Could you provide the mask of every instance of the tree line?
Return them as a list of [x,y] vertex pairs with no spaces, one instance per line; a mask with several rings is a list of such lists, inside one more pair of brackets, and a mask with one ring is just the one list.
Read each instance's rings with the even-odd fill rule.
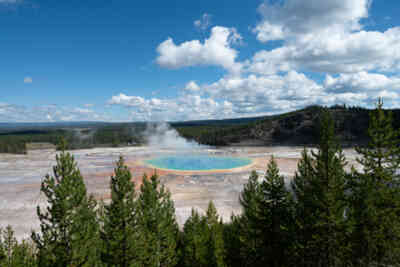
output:
[[143,133],[145,130],[145,124],[114,124],[116,125],[82,128],[84,129],[71,127],[62,129],[45,128],[41,128],[38,130],[30,129],[0,132],[0,153],[26,154],[29,149],[29,143],[49,143],[57,146],[60,142],[61,138],[67,140],[67,149],[70,150],[91,148],[101,146],[106,146],[114,147],[132,145],[139,145],[144,143]]
[[40,231],[32,233],[30,241],[16,242],[11,226],[2,231],[0,242],[0,266],[196,266],[200,267],[261,266],[400,266],[400,191],[398,175],[400,160],[399,131],[392,128],[392,113],[383,111],[381,100],[375,111],[371,112],[368,133],[370,139],[367,146],[356,148],[362,169],[346,168],[347,162],[340,146],[335,137],[333,120],[326,111],[321,114],[320,137],[317,148],[311,151],[304,149],[294,177],[288,184],[280,173],[274,158],[269,161],[265,175],[261,178],[256,172],[252,172],[240,195],[241,215],[232,215],[230,222],[224,223],[211,201],[205,214],[200,214],[194,209],[181,230],[176,222],[174,206],[170,193],[159,181],[157,175],[143,178],[143,184],[136,190],[129,170],[121,156],[110,182],[111,200],[106,203],[97,201],[87,193],[83,179],[73,157],[63,149],[56,157],[57,163],[53,168],[53,175],[47,175],[42,182],[41,191],[47,198],[48,204],[46,208],[37,207],[37,212],[40,222]]

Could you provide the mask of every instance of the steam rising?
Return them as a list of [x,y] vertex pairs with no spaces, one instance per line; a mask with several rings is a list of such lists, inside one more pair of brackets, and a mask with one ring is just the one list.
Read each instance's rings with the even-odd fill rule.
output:
[[163,148],[186,149],[197,149],[205,147],[194,141],[189,141],[179,135],[177,131],[171,127],[168,123],[164,122],[158,122],[156,123],[148,123],[147,128],[145,132],[145,138],[147,139],[148,145],[152,147]]

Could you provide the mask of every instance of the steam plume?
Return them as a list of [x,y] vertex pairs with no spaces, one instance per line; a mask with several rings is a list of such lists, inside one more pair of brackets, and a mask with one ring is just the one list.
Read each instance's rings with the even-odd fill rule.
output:
[[158,122],[156,123],[148,123],[145,133],[145,137],[147,141],[149,146],[154,147],[163,148],[186,149],[198,149],[203,147],[203,146],[194,141],[189,141],[179,135],[177,131],[171,127],[168,123],[164,122]]

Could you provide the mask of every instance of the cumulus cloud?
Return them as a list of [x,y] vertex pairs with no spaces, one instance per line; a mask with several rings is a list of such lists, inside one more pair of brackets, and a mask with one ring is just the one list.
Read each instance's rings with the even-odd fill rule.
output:
[[323,88],[311,79],[307,78],[304,74],[298,73],[293,70],[284,75],[250,75],[246,77],[225,77],[216,82],[205,87],[205,89],[212,97],[228,101],[233,104],[233,109],[237,114],[248,113],[268,113],[294,109],[314,102],[324,95]]
[[205,13],[204,13],[200,19],[195,21],[194,22],[194,26],[199,29],[203,31],[207,30],[211,25],[212,24],[211,21],[212,15]]
[[180,44],[175,44],[172,38],[169,38],[163,42],[156,48],[159,55],[156,60],[159,65],[170,68],[178,68],[201,65],[212,65],[221,66],[231,72],[236,73],[241,70],[241,64],[235,61],[238,53],[231,45],[236,43],[242,38],[235,29],[217,26],[212,28],[210,37],[203,42],[195,40],[184,42]]
[[33,82],[33,81],[32,77],[27,76],[27,77],[24,78],[24,83],[29,84]]
[[191,81],[187,83],[184,89],[188,91],[192,91],[193,92],[198,91],[200,90],[200,86],[194,81]]
[[382,74],[375,73],[359,72],[360,73],[348,74],[341,74],[336,77],[332,77],[331,75],[327,75],[324,82],[325,89],[331,92],[358,92],[365,91],[388,90],[392,90],[392,91],[400,89],[400,77],[389,77]]
[[259,12],[262,16],[263,20],[255,27],[254,31],[257,35],[258,39],[263,42],[267,42],[273,40],[281,40],[289,37],[302,36],[310,34],[329,32],[347,32],[361,29],[360,19],[368,17],[368,10],[371,0],[328,0],[324,1],[314,0],[288,0],[280,2],[274,3],[267,1],[260,5]]
[[[109,102],[112,105],[120,105],[126,107],[131,112],[130,120],[139,121],[169,121],[190,120],[216,118],[227,118],[233,115],[231,102],[225,101],[217,101],[210,97],[205,97],[189,93],[176,98],[166,99],[160,99],[156,98],[146,99],[136,96],[129,96],[122,93],[112,97]],[[141,99],[141,101],[137,101],[137,99]]]
[[365,31],[360,21],[368,16],[371,0],[333,0],[321,1],[287,0],[276,4],[266,2],[258,8],[263,18],[253,30],[261,42],[268,42],[274,40],[284,40],[283,45],[271,50],[263,50],[256,53],[248,70],[259,73],[268,73],[286,71],[290,69],[303,70],[309,70],[317,72],[338,73],[354,73],[364,71],[398,71],[400,66],[400,27],[395,27],[382,31]]
[[281,47],[269,51],[265,50],[260,51],[255,54],[252,59],[252,63],[248,70],[259,73],[270,73],[292,69],[305,69],[317,72],[338,73],[350,73],[375,70],[382,71],[398,71],[400,67],[400,27],[395,27],[384,32],[370,31],[361,31],[354,33],[344,33],[320,35],[308,40],[300,40],[292,41]]

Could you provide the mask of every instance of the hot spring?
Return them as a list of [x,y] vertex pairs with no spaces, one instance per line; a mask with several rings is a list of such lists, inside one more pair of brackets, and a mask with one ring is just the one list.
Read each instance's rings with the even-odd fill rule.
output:
[[246,158],[226,157],[203,155],[175,155],[171,156],[164,156],[155,158],[145,161],[145,163],[153,167],[163,169],[177,170],[184,171],[203,171],[220,170],[224,170],[247,166],[252,163],[252,159]]

